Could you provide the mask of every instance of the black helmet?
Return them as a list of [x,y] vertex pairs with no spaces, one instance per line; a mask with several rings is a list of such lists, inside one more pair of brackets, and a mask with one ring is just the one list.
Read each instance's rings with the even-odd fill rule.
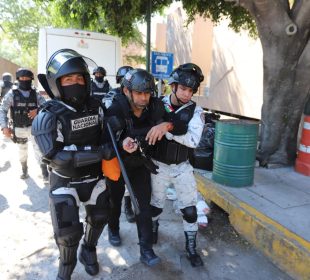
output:
[[101,73],[105,78],[106,74],[106,71],[103,67],[100,66],[96,67],[93,71],[93,75],[95,75],[95,73]]
[[116,74],[116,83],[120,84],[122,79],[128,71],[133,70],[133,67],[129,66],[123,66],[119,68]]
[[34,75],[32,71],[26,68],[19,68],[16,72],[16,78],[18,81],[20,77],[27,77],[31,78],[32,81],[34,79]]
[[184,86],[192,88],[194,93],[196,93],[199,87],[201,82],[204,80],[204,76],[202,73],[201,69],[195,64],[191,63],[187,63],[182,65],[181,65],[174,70],[173,71],[170,75],[168,82],[169,85],[175,83],[180,84]]
[[155,85],[154,78],[150,73],[143,69],[135,69],[128,71],[125,75],[122,81],[122,85],[126,87],[131,91],[133,90],[139,92],[146,92],[153,93],[155,89]]
[[88,66],[95,67],[96,63],[90,59],[81,55],[75,51],[71,49],[62,49],[57,51],[52,55],[47,63],[46,68],[46,78],[49,87],[56,98],[62,98],[62,91],[59,78],[66,75],[70,74],[79,73],[83,75],[85,80],[87,98],[90,94],[91,86],[90,74],[89,73]]
[[3,82],[12,82],[13,79],[12,74],[11,74],[7,72],[6,72],[2,74],[2,78]]

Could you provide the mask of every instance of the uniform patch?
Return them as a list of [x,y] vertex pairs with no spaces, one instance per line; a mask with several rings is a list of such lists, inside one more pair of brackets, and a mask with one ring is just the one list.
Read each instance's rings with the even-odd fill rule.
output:
[[72,131],[75,131],[90,127],[98,125],[98,115],[92,115],[94,116],[89,116],[73,120],[71,120]]

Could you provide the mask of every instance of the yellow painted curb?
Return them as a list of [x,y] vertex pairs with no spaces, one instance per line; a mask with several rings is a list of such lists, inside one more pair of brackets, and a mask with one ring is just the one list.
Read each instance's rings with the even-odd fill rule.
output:
[[231,223],[238,232],[273,261],[277,266],[295,279],[306,280],[310,280],[310,243],[299,236],[295,234],[249,205],[241,201],[220,187],[220,185],[207,178],[203,177],[199,174],[195,174],[196,179],[199,191],[205,199],[212,201],[229,214],[229,218]]

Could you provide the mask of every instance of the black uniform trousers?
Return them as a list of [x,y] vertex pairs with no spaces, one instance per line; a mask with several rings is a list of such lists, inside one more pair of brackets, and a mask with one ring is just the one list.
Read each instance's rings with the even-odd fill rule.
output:
[[[126,170],[131,184],[140,208],[140,214],[136,216],[136,222],[139,240],[140,244],[144,246],[152,246],[152,221],[150,201],[151,197],[151,178],[149,170],[147,170],[145,166],[142,165],[134,168],[126,167]],[[106,182],[109,189],[110,190],[111,208],[109,220],[109,226],[112,231],[119,229],[119,219],[121,211],[121,203],[123,195],[125,190],[123,178],[121,177],[119,181],[112,181],[108,179]]]

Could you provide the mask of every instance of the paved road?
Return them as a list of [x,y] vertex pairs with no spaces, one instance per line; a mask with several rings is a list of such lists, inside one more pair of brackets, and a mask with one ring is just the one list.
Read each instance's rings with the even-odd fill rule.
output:
[[[172,279],[237,280],[264,280],[268,279],[283,280],[290,280],[291,278],[279,270],[267,259],[236,234],[229,224],[226,215],[214,207],[210,223],[207,229],[199,232],[198,247],[205,263],[204,267],[193,269],[189,264],[184,253],[184,235],[182,227],[181,216],[175,213],[172,202],[167,200],[166,207],[160,225],[159,244],[154,247],[155,251],[162,259],[162,263],[156,267],[149,268],[139,262],[139,251],[135,224],[128,224],[122,214],[121,234],[124,245],[118,248],[111,247],[107,240],[107,230],[105,229],[98,245],[98,256],[101,268],[98,276],[92,277],[88,276],[79,262],[72,276],[72,280],[93,279],[111,279],[116,280],[125,279],[154,280],[163,279],[167,280]],[[9,141],[0,138],[0,222],[1,226],[0,235],[0,279],[46,280],[55,279],[57,272],[58,252],[54,242],[48,207],[48,186],[43,183],[38,166],[31,153],[29,167],[30,178],[25,181],[19,179],[20,168],[16,146]],[[82,208],[82,216],[85,214]]]

